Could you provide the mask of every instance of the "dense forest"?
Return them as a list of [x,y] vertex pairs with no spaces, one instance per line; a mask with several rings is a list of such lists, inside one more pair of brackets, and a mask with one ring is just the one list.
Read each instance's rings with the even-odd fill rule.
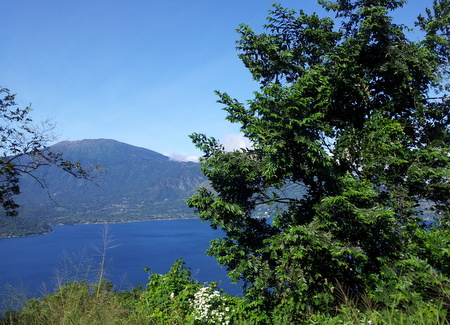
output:
[[28,218],[18,217],[13,218],[7,217],[0,217],[0,238],[15,237],[21,237],[37,235],[51,233],[52,229],[49,225],[39,220],[32,219]]

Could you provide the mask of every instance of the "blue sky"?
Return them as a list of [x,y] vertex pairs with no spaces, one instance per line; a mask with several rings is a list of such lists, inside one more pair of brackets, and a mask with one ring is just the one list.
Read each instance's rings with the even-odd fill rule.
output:
[[[102,138],[109,138],[146,148],[175,157],[193,157],[201,155],[187,135],[196,132],[216,137],[229,146],[239,145],[239,126],[228,123],[221,104],[216,103],[215,90],[225,91],[243,101],[252,98],[252,92],[259,88],[236,55],[235,45],[238,35],[235,31],[239,24],[246,23],[258,31],[263,25],[272,1],[262,0],[159,0],[76,0],[21,0],[9,1],[3,0],[0,24],[1,47],[0,56],[0,87],[5,87],[17,94],[16,100],[21,108],[31,103],[33,109],[32,116],[36,122],[47,119],[57,124],[55,129],[60,141]],[[410,24],[426,6],[431,7],[432,0],[412,0],[396,16],[398,22]],[[288,8],[301,9],[308,13],[324,11],[313,0],[278,1]]]

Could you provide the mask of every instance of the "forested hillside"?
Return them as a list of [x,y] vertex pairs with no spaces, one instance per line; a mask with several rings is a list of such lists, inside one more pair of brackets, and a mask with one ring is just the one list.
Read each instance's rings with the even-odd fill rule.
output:
[[[95,140],[65,141],[52,146],[49,150],[63,153],[65,158],[71,161],[78,161],[84,166],[100,166],[91,173],[92,180],[76,178],[54,166],[42,166],[34,174],[35,178],[25,175],[21,179],[21,193],[16,200],[21,206],[17,220],[4,223],[8,229],[30,228],[30,234],[40,233],[40,228],[48,230],[48,224],[66,224],[108,222],[125,222],[141,220],[177,218],[193,218],[192,210],[187,207],[185,201],[205,180],[197,163],[172,161],[168,157],[150,150],[129,145],[112,140],[99,139]],[[2,226],[0,233],[7,236],[12,234]],[[18,235],[23,235],[27,232],[22,230]]]

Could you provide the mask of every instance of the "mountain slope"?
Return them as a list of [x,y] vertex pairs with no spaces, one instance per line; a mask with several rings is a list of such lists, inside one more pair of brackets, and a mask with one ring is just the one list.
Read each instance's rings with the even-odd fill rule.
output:
[[95,140],[67,141],[61,142],[51,147],[51,151],[63,153],[65,158],[72,161],[79,161],[86,167],[97,165],[102,168],[95,172],[95,182],[75,178],[54,167],[43,167],[37,171],[37,176],[45,179],[47,190],[42,189],[37,182],[29,177],[23,177],[21,185],[21,194],[17,200],[22,207],[20,213],[24,217],[31,217],[50,224],[67,224],[93,222],[122,222],[154,219],[159,218],[192,218],[192,211],[186,206],[185,201],[206,179],[200,171],[200,167],[198,163],[172,161],[168,157],[150,150],[129,145],[113,140],[97,139]]

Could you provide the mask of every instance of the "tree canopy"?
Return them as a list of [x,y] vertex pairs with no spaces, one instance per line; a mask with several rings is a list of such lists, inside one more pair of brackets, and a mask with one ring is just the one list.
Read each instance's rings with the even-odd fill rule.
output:
[[[188,202],[203,219],[225,232],[225,237],[212,242],[209,253],[228,269],[230,277],[245,282],[245,295],[273,313],[288,311],[293,320],[300,319],[306,310],[330,308],[339,304],[344,293],[353,297],[368,295],[377,303],[386,305],[393,296],[408,303],[408,296],[402,288],[427,299],[447,297],[450,257],[450,151],[448,79],[449,66],[450,0],[437,0],[409,27],[395,23],[392,12],[406,4],[405,0],[320,0],[320,4],[337,18],[325,18],[275,5],[269,12],[264,32],[257,35],[249,25],[240,25],[237,46],[242,60],[260,86],[252,99],[242,102],[225,93],[217,92],[231,122],[240,124],[242,133],[251,141],[253,147],[227,152],[216,139],[200,134],[191,135],[195,145],[205,153],[200,162],[211,187],[201,189]],[[409,39],[411,29],[418,31],[419,40]],[[266,211],[271,218],[263,218]]]
[[13,198],[20,193],[20,175],[30,175],[45,188],[45,180],[34,175],[33,172],[40,167],[46,165],[54,165],[75,176],[81,178],[89,178],[89,171],[81,166],[79,162],[72,162],[65,160],[62,154],[50,151],[47,146],[50,142],[55,140],[55,136],[52,132],[54,126],[48,121],[43,121],[40,125],[34,124],[30,115],[31,107],[19,108],[15,102],[15,94],[12,94],[8,88],[0,88],[0,94],[3,98],[0,99],[0,204],[8,216],[17,216],[19,206]]

